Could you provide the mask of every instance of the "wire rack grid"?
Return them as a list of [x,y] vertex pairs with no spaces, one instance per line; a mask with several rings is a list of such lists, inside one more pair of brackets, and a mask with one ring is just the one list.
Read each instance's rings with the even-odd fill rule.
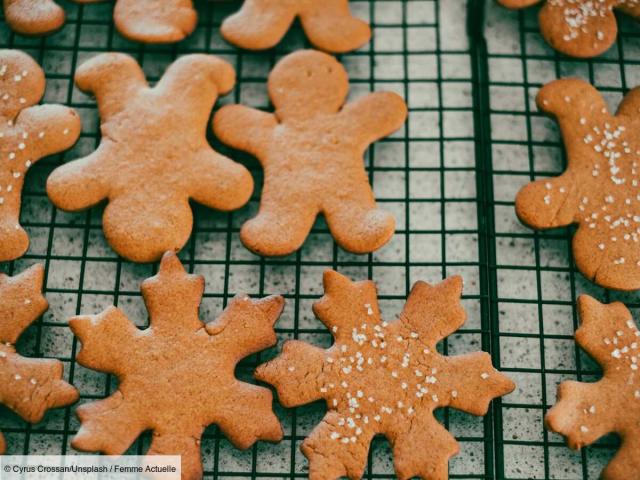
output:
[[[382,313],[388,319],[397,315],[414,280],[438,281],[448,275],[461,274],[465,281],[463,303],[469,317],[464,327],[439,347],[450,355],[483,348],[520,385],[514,394],[494,403],[488,415],[480,419],[448,409],[437,413],[461,444],[461,453],[450,462],[451,479],[596,478],[616,443],[610,438],[579,454],[571,453],[559,438],[544,431],[541,417],[555,398],[555,383],[566,377],[589,378],[598,369],[575,349],[571,336],[577,320],[573,305],[578,292],[587,291],[602,299],[622,298],[594,288],[577,275],[571,263],[568,230],[537,235],[516,224],[512,201],[517,188],[532,177],[561,171],[563,159],[556,131],[537,114],[530,100],[541,83],[561,75],[577,74],[590,79],[615,99],[634,82],[636,37],[624,22],[618,48],[597,60],[578,62],[559,57],[542,44],[536,29],[535,11],[511,14],[487,0],[351,0],[352,11],[373,24],[373,41],[359,51],[339,56],[350,74],[352,98],[374,90],[392,90],[406,98],[411,111],[405,128],[368,149],[365,160],[378,202],[397,216],[398,230],[391,243],[371,256],[350,255],[337,248],[321,218],[298,253],[279,259],[258,258],[239,243],[239,227],[257,211],[259,190],[246,208],[226,215],[196,206],[193,236],[180,255],[189,270],[204,275],[207,284],[200,318],[212,320],[238,291],[258,296],[281,292],[288,304],[277,326],[279,342],[296,337],[324,347],[331,337],[313,316],[310,305],[321,295],[322,270],[332,267],[357,279],[371,278],[378,283]],[[37,163],[26,177],[21,221],[31,236],[31,246],[24,258],[0,267],[11,274],[39,261],[46,267],[45,293],[51,308],[22,338],[18,350],[29,355],[60,358],[65,364],[65,375],[81,391],[81,403],[105,397],[117,386],[114,378],[85,369],[74,361],[79,347],[65,323],[71,315],[96,312],[115,303],[142,327],[148,319],[138,289],[140,281],[154,273],[156,265],[135,265],[118,258],[103,240],[100,207],[79,215],[56,211],[43,191],[46,177],[58,164],[93,152],[99,141],[99,122],[94,101],[73,87],[73,72],[82,61],[104,50],[129,52],[141,63],[151,83],[157,80],[169,63],[182,53],[203,52],[219,55],[234,64],[239,75],[235,91],[218,103],[237,102],[269,110],[265,79],[275,62],[288,52],[309,46],[297,26],[275,50],[252,54],[227,45],[217,33],[222,19],[239,7],[239,1],[223,3],[199,1],[199,28],[187,40],[172,46],[146,46],[122,40],[113,27],[111,2],[93,5],[63,3],[69,20],[61,31],[44,39],[23,38],[0,23],[0,46],[28,51],[44,68],[48,82],[44,101],[63,103],[78,109],[84,123],[81,139],[70,152]],[[275,405],[286,434],[279,444],[259,443],[245,452],[233,448],[214,426],[207,429],[202,444],[205,478],[305,478],[308,467],[298,445],[324,415],[324,406],[318,403],[288,411]],[[79,426],[71,407],[50,412],[42,423],[31,427],[0,406],[0,426],[7,437],[10,454],[76,454],[68,443]],[[391,452],[385,439],[375,438],[364,478],[394,478]],[[214,148],[248,165],[260,186],[262,174],[255,160],[227,149],[211,138]],[[237,375],[248,380],[256,364],[277,354],[276,348],[241,363]],[[132,446],[129,453],[144,453],[150,440],[146,434]],[[623,299],[634,304],[633,295]]]

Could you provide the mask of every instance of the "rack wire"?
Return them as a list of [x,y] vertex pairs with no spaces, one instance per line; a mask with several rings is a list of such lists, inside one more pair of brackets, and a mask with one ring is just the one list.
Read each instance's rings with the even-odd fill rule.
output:
[[[405,128],[369,149],[365,161],[378,201],[397,216],[398,230],[391,243],[377,253],[359,257],[337,249],[321,218],[301,251],[280,259],[259,258],[246,250],[238,241],[239,226],[257,210],[259,190],[245,209],[225,215],[194,205],[195,220],[192,238],[179,256],[191,271],[205,275],[206,287],[200,318],[210,322],[237,291],[259,296],[281,292],[288,304],[277,326],[279,342],[295,337],[326,347],[331,337],[311,313],[311,303],[321,295],[322,270],[332,267],[357,279],[372,278],[378,283],[382,313],[388,319],[397,315],[414,280],[433,281],[457,273],[465,278],[464,304],[469,318],[462,330],[443,342],[441,349],[450,355],[481,348],[492,353],[493,361],[519,383],[517,392],[493,404],[488,415],[480,419],[448,409],[437,413],[461,444],[461,453],[450,462],[451,479],[595,478],[616,445],[611,437],[578,454],[569,452],[560,438],[543,430],[541,417],[555,399],[555,384],[564,377],[591,378],[598,368],[576,349],[571,336],[577,323],[574,301],[583,290],[605,300],[617,298],[637,307],[637,296],[610,294],[590,285],[573,269],[569,229],[537,234],[517,225],[512,202],[517,188],[531,178],[561,172],[564,159],[556,130],[536,112],[530,98],[543,82],[568,73],[584,76],[616,101],[628,87],[639,83],[637,35],[624,20],[618,46],[602,58],[586,61],[569,60],[554,53],[541,43],[533,10],[511,14],[488,0],[358,0],[350,2],[353,11],[373,24],[373,41],[358,51],[340,56],[350,75],[353,97],[374,90],[394,90],[408,100],[410,115]],[[80,214],[68,214],[53,208],[44,191],[46,177],[56,165],[92,152],[99,142],[99,124],[94,101],[73,87],[73,72],[81,62],[99,52],[116,50],[133,54],[153,83],[176,56],[193,52],[213,53],[233,62],[239,75],[235,91],[218,103],[237,102],[269,110],[266,88],[267,73],[282,55],[308,46],[298,26],[272,51],[252,54],[227,45],[217,33],[221,20],[240,6],[238,2],[195,2],[200,16],[197,31],[185,41],[172,46],[146,46],[126,41],[113,29],[111,2],[95,5],[63,4],[68,16],[65,28],[50,37],[34,39],[14,35],[3,21],[0,25],[0,46],[27,50],[44,67],[48,82],[44,101],[64,103],[77,109],[83,120],[83,135],[74,150],[37,163],[26,177],[21,221],[31,236],[31,249],[22,259],[0,266],[9,273],[17,272],[36,262],[45,263],[45,293],[51,308],[23,337],[18,350],[29,355],[60,358],[65,364],[65,374],[81,393],[81,402],[104,398],[117,386],[113,377],[84,369],[74,361],[79,345],[65,324],[70,315],[96,312],[115,303],[142,327],[148,319],[138,290],[139,282],[155,272],[155,265],[136,265],[118,258],[104,241],[100,223],[102,207]],[[234,449],[214,426],[207,429],[202,444],[205,478],[305,478],[308,466],[298,446],[323,415],[324,407],[320,403],[288,410],[275,406],[286,433],[280,444],[259,443],[245,452]],[[77,454],[68,443],[79,426],[71,408],[51,411],[42,423],[32,426],[0,407],[0,426],[7,437],[10,454]],[[372,446],[365,478],[394,478],[391,453],[385,439],[375,438]],[[247,165],[261,185],[261,172],[255,160],[227,149],[211,138],[213,147]],[[248,380],[256,364],[278,353],[273,349],[242,362],[237,375]],[[144,453],[150,440],[146,434],[131,447],[130,453]]]

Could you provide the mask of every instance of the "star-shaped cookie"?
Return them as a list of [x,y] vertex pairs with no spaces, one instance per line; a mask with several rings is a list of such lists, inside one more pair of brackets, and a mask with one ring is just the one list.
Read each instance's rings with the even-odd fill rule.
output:
[[133,261],[149,262],[158,260],[166,250],[177,251],[186,243],[192,228],[192,214],[189,199],[219,210],[228,211],[239,208],[247,202],[253,189],[253,181],[248,169],[213,151],[206,138],[206,130],[211,111],[219,93],[229,92],[234,85],[235,73],[231,65],[212,55],[194,54],[181,57],[171,64],[153,89],[147,84],[143,71],[132,57],[119,53],[107,53],[91,58],[78,68],[75,78],[78,88],[95,94],[101,119],[101,141],[97,150],[89,156],[64,165],[53,172],[47,180],[47,194],[56,207],[69,211],[79,211],[93,206],[107,198],[108,204],[103,215],[103,230],[108,241],[117,253]]
[[370,442],[375,434],[385,434],[393,448],[395,470],[399,479],[408,479],[415,476],[430,479],[447,479],[449,458],[458,452],[458,445],[454,438],[433,416],[434,409],[448,406],[477,415],[486,413],[490,400],[513,391],[514,383],[493,368],[489,354],[480,352],[450,357],[439,355],[435,345],[462,326],[466,315],[460,303],[462,284],[461,277],[452,277],[434,286],[417,281],[398,320],[387,322],[380,318],[375,284],[370,281],[354,282],[334,271],[324,273],[325,296],[313,306],[314,313],[331,331],[336,343],[325,350],[297,340],[285,342],[282,355],[257,368],[256,377],[275,386],[281,403],[288,408],[323,399],[329,410],[322,421],[304,441],[301,448],[309,462],[309,479],[328,480],[345,476],[351,479],[361,478],[366,464]]
[[[65,406],[75,402],[78,398],[78,393],[75,388],[62,380],[63,367],[61,362],[53,359],[31,358],[24,357],[17,353],[15,345],[25,329],[47,310],[48,304],[41,292],[44,275],[44,266],[37,264],[13,278],[0,273],[0,403],[6,406],[28,422],[37,423],[42,419],[48,409]],[[6,451],[6,443],[0,431],[0,455]]]
[[182,455],[182,480],[202,479],[202,465],[200,455],[200,439],[205,428],[215,423],[237,448],[249,448],[257,439],[275,441],[282,439],[282,431],[278,420],[272,410],[272,395],[268,389],[239,381],[234,373],[237,363],[243,358],[275,344],[276,338],[273,326],[285,303],[281,296],[273,296],[254,301],[246,296],[236,296],[215,322],[204,324],[197,315],[204,289],[204,279],[200,276],[187,274],[175,254],[167,252],[161,261],[159,274],[142,282],[141,290],[150,318],[150,327],[140,331],[119,309],[112,307],[97,315],[74,317],[69,324],[83,345],[76,360],[86,367],[116,375],[119,380],[119,389],[106,399],[82,405],[76,410],[83,425],[71,443],[74,448],[84,451],[99,451],[111,455],[123,454],[142,432],[152,429],[153,437],[148,454]]
[[581,324],[575,335],[576,342],[603,368],[603,376],[599,381],[590,383],[571,381],[562,382],[558,389],[558,402],[546,415],[546,425],[552,430],[565,436],[570,447],[576,449],[593,443],[606,434],[615,432],[621,437],[621,445],[617,453],[602,473],[603,480],[626,480],[640,477],[640,349],[640,333],[627,308],[620,301],[605,305],[584,294],[578,300],[578,308]]

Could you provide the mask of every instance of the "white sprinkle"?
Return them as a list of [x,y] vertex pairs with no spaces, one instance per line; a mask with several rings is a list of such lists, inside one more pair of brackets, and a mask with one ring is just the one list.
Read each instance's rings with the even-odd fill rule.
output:
[[585,426],[584,425],[580,426],[580,428],[581,432],[586,433],[590,430]]
[[[40,131],[42,132],[39,132],[38,136],[39,138],[43,138],[45,136],[45,132],[44,131]],[[333,331],[336,331],[337,330],[337,326],[336,328],[335,326],[332,328],[336,329],[336,330]]]
[[24,150],[26,147],[25,143],[21,142],[22,143],[19,143],[18,147],[20,150]]
[[589,413],[594,414],[596,413],[596,409],[595,405],[591,405],[589,408]]
[[34,378],[33,377],[30,381],[31,384],[35,385],[37,384],[37,380]]
[[455,390],[454,389],[451,393],[452,398],[457,398],[458,394],[459,393]]
[[31,304],[31,300],[27,298],[27,299],[24,300],[24,304],[26,305]]
[[294,372],[295,370],[295,366],[289,366],[288,369],[289,372]]
[[69,133],[69,129],[67,128],[63,130],[63,135],[67,135]]
[[15,380],[21,380],[21,378],[22,378],[20,374],[15,374],[14,377]]
[[489,378],[489,374],[485,372],[484,372],[479,376],[484,380],[485,380]]

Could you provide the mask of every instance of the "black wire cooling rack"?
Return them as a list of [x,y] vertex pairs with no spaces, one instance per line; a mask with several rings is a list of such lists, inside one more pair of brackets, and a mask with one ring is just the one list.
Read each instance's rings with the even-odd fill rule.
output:
[[[578,322],[574,306],[578,293],[588,292],[603,300],[622,299],[632,308],[640,304],[634,295],[611,294],[588,284],[575,270],[571,258],[569,228],[538,234],[517,225],[512,202],[518,187],[535,176],[550,176],[561,171],[565,161],[556,130],[538,114],[531,100],[541,83],[570,73],[587,78],[616,103],[624,91],[640,82],[640,52],[638,31],[622,19],[620,41],[605,56],[587,61],[564,58],[545,47],[538,34],[535,8],[525,12],[509,13],[488,0],[363,0],[350,2],[353,10],[370,21],[374,29],[373,41],[361,50],[340,57],[350,72],[353,94],[390,88],[404,96],[410,107],[409,123],[399,132],[371,147],[365,159],[378,202],[396,214],[399,229],[389,246],[369,256],[348,255],[336,247],[321,219],[302,250],[283,259],[257,258],[241,246],[238,238],[239,226],[257,210],[258,191],[248,207],[228,215],[195,206],[194,234],[180,256],[190,270],[205,275],[206,289],[201,318],[211,321],[237,291],[257,295],[284,293],[288,305],[277,327],[279,339],[299,338],[327,346],[331,338],[311,314],[311,303],[321,295],[321,271],[332,267],[359,279],[372,278],[378,282],[382,311],[388,319],[398,313],[414,280],[437,281],[446,275],[461,274],[465,280],[464,305],[470,317],[465,327],[442,344],[443,352],[453,354],[481,348],[492,353],[493,362],[520,384],[515,394],[494,402],[487,416],[479,419],[450,410],[439,411],[441,419],[461,443],[461,454],[450,462],[450,478],[501,479],[553,478],[566,479],[596,478],[616,446],[616,438],[607,438],[577,454],[569,451],[560,438],[543,430],[542,415],[555,400],[555,385],[563,378],[593,379],[598,368],[576,349],[571,335]],[[147,317],[138,291],[139,282],[155,272],[155,265],[134,265],[117,257],[104,242],[100,225],[101,207],[82,214],[65,214],[49,204],[44,189],[46,177],[56,165],[91,152],[99,142],[95,103],[73,87],[73,72],[83,60],[101,51],[127,51],[141,63],[152,82],[174,58],[184,53],[205,52],[219,55],[234,63],[239,77],[235,91],[219,103],[238,102],[269,109],[265,85],[267,73],[281,55],[308,45],[297,27],[277,49],[263,53],[242,52],[224,43],[217,32],[222,19],[238,8],[239,1],[225,3],[198,1],[199,27],[190,38],[174,46],[145,46],[123,40],[112,27],[112,2],[94,5],[63,3],[69,17],[63,30],[49,37],[34,39],[14,35],[3,22],[0,26],[0,46],[26,50],[44,66],[48,81],[45,101],[63,103],[78,109],[83,121],[83,134],[73,151],[36,163],[26,180],[21,221],[30,233],[32,245],[26,257],[0,267],[13,274],[38,261],[46,266],[45,293],[52,307],[22,338],[18,350],[29,355],[60,358],[70,381],[80,389],[82,403],[107,396],[116,385],[112,377],[87,370],[74,362],[79,346],[65,324],[70,315],[95,312],[116,303],[143,327]],[[207,429],[202,443],[206,478],[305,478],[307,466],[298,446],[322,416],[325,408],[318,403],[289,411],[275,406],[285,430],[285,439],[277,445],[259,443],[244,453],[234,449],[214,426]],[[51,411],[40,425],[30,426],[5,409],[0,409],[0,424],[13,454],[50,454],[75,453],[68,443],[78,427],[72,408]],[[394,478],[390,450],[382,438],[373,441],[365,478]],[[278,353],[275,349],[241,363],[237,374],[248,379],[255,364]],[[248,165],[260,185],[260,169],[254,160],[223,148],[212,138],[214,147]],[[144,453],[150,438],[144,435],[128,453]]]

